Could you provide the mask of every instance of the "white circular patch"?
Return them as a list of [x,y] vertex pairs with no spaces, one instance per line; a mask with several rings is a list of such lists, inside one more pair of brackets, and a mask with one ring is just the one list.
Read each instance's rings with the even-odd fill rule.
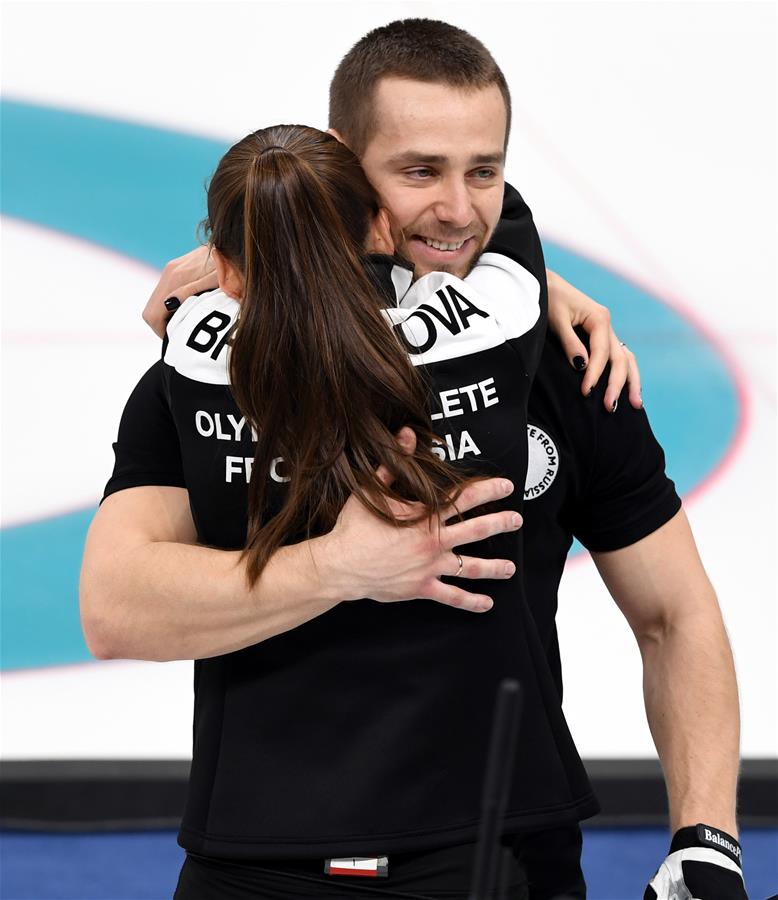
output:
[[524,495],[524,500],[530,500],[539,496],[547,490],[555,480],[559,467],[559,455],[553,440],[543,430],[529,422],[527,426],[528,446],[528,467]]

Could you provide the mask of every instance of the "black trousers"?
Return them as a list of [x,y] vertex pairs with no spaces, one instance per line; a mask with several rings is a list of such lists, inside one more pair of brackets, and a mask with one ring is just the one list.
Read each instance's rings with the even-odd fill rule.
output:
[[[370,878],[355,876],[328,876],[323,873],[323,859],[238,861],[206,857],[188,853],[180,874],[174,900],[254,900],[308,900],[314,898],[369,900],[383,897],[398,900],[467,900],[472,877],[476,844],[468,843],[439,849],[389,855],[389,872],[387,878]],[[500,883],[489,900],[585,900],[586,889],[581,867],[581,832],[577,824],[543,831],[506,836],[500,866]]]

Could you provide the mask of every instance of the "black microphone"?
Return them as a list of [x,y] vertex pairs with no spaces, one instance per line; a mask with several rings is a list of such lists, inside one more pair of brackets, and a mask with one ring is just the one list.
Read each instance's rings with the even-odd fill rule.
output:
[[522,708],[522,694],[519,682],[511,678],[504,678],[501,682],[498,689],[483,792],[481,821],[476,849],[474,869],[469,900],[487,900],[494,887],[500,846],[499,840],[511,783],[517,737]]

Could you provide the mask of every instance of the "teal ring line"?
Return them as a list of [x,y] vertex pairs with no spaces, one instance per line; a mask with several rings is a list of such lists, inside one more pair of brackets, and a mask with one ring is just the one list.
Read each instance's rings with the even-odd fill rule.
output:
[[[205,216],[205,183],[228,144],[186,133],[67,110],[4,99],[0,103],[2,154],[1,213],[72,235],[159,268],[195,245],[195,225]],[[736,437],[739,413],[737,388],[719,351],[690,322],[648,291],[602,266],[555,243],[545,244],[547,265],[610,308],[620,334],[639,357],[647,409],[669,461],[668,469],[682,494],[692,491],[719,465]],[[91,659],[82,637],[78,616],[77,582],[84,537],[94,512],[93,508],[1,530],[2,636],[0,640],[0,666],[6,670],[84,662]],[[95,493],[98,497],[108,473],[96,473]]]

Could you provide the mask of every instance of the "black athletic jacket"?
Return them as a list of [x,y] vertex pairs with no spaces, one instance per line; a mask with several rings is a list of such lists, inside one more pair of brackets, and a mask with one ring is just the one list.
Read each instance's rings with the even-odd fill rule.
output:
[[[188,801],[179,839],[182,846],[199,854],[242,858],[377,855],[475,840],[496,686],[505,675],[518,678],[525,690],[525,705],[504,830],[509,831],[578,819],[597,810],[561,711],[558,693],[522,589],[522,537],[520,531],[466,547],[468,555],[513,558],[519,574],[508,581],[468,582],[469,590],[488,592],[496,602],[488,613],[475,615],[423,599],[385,605],[366,599],[342,604],[294,629],[234,653],[195,662],[194,747]],[[518,194],[509,190],[503,219],[493,244],[466,281],[434,272],[410,285],[410,273],[397,267],[383,274],[394,286],[395,302],[385,314],[431,386],[430,411],[442,455],[471,472],[504,475],[523,486],[527,467],[527,404],[531,381],[543,347],[547,301],[543,255],[530,212]],[[246,534],[246,487],[254,454],[250,433],[233,401],[228,382],[229,337],[238,313],[238,304],[218,291],[187,300],[171,320],[163,359],[145,374],[126,406],[116,447],[116,467],[105,494],[142,483],[186,486],[200,542],[216,547],[241,548]],[[284,499],[283,461],[268,472],[276,504]],[[517,508],[519,489],[498,508]]]

